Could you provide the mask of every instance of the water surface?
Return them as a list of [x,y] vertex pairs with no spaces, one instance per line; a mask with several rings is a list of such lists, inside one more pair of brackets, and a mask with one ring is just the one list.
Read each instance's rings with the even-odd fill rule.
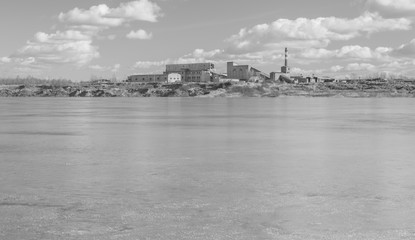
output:
[[257,99],[139,98],[93,99],[39,98],[2,98],[0,105],[0,239],[234,239],[415,239],[415,102],[411,99],[384,99],[300,98]]

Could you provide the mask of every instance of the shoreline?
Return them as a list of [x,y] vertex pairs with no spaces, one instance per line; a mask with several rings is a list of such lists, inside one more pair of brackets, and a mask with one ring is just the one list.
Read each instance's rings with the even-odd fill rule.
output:
[[162,83],[133,83],[77,84],[60,86],[56,85],[0,85],[0,97],[268,97],[272,98],[277,97],[345,97],[349,98],[410,97],[415,97],[415,82],[398,80],[386,81],[359,80],[354,82],[344,83],[339,82],[333,83],[327,83],[291,84],[276,82],[250,83],[243,82],[235,83],[230,82],[216,83],[176,83],[172,84]]

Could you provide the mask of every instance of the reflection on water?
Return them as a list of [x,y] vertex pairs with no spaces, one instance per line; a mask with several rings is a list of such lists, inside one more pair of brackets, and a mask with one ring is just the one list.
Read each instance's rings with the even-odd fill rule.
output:
[[13,98],[0,101],[0,239],[415,239],[415,163],[413,159],[415,136],[415,103],[410,99],[320,99],[298,98],[263,99],[91,99]]

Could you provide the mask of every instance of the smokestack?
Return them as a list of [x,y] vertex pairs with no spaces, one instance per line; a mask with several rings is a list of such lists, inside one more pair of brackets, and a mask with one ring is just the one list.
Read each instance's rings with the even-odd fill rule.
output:
[[288,67],[288,48],[285,48],[285,67]]

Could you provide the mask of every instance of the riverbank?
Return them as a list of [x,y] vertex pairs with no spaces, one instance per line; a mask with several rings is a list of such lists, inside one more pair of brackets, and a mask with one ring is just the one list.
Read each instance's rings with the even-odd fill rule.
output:
[[234,83],[229,82],[221,83],[178,83],[174,84],[158,83],[121,83],[99,84],[76,84],[64,86],[44,85],[0,85],[0,96],[3,97],[269,97],[292,96],[315,97],[415,97],[415,81],[377,81],[363,80],[350,82],[338,83],[287,84],[274,82],[254,83],[244,83],[246,82]]

